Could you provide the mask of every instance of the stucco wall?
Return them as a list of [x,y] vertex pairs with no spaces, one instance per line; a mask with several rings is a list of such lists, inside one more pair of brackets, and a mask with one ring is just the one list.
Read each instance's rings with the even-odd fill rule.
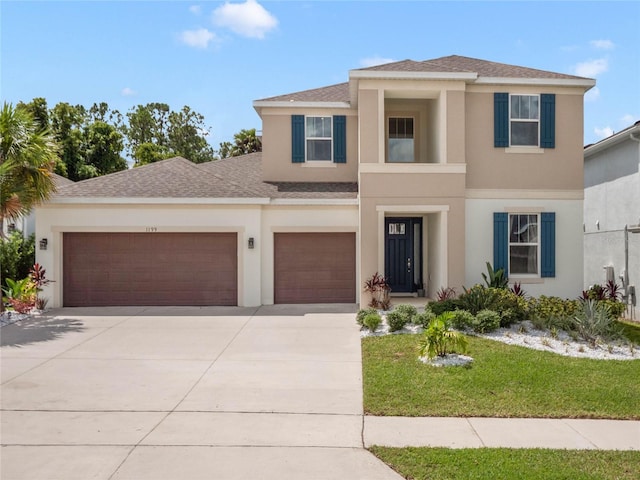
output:
[[527,200],[517,199],[466,199],[466,262],[465,285],[469,287],[477,283],[484,284],[482,273],[486,272],[486,261],[493,263],[493,213],[517,209],[521,212],[528,211],[535,213],[543,211],[556,213],[556,278],[518,279],[527,293],[533,296],[546,295],[567,298],[576,298],[582,292],[583,264],[582,239],[582,200],[560,200],[538,199]]

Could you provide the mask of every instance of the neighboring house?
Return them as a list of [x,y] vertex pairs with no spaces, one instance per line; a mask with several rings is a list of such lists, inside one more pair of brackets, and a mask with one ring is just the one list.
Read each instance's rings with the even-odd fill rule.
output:
[[[614,279],[620,286],[625,273],[625,262],[628,262],[628,277],[629,285],[640,286],[640,235],[637,231],[640,224],[640,120],[633,125],[597,143],[584,147],[584,285],[588,287],[595,284],[604,285],[608,279]],[[625,227],[636,234],[629,232],[625,235]]]
[[[21,216],[12,220],[5,219],[3,223],[4,234],[6,235],[12,232],[17,231],[22,232],[24,237],[26,238],[35,233],[35,213],[33,209],[27,216]],[[57,174],[52,173],[53,179],[57,189],[58,188],[75,182]]]
[[461,288],[481,281],[486,261],[508,271],[511,282],[520,281],[528,293],[576,297],[582,289],[583,97],[595,80],[458,56],[451,56],[427,61],[404,61],[349,71],[349,82],[255,101],[254,107],[262,119],[263,152],[199,165],[176,158],[63,187],[54,201],[38,209],[37,238],[47,238],[50,248],[38,251],[38,260],[56,282],[47,287],[52,306],[159,304],[255,306],[266,303],[368,302],[362,283],[376,271],[386,274],[396,295],[413,295],[423,284],[431,298],[441,286]]

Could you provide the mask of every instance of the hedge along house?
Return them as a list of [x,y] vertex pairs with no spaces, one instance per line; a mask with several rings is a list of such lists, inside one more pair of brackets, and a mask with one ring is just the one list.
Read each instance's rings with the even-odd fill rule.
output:
[[38,209],[37,237],[49,239],[50,249],[38,251],[38,258],[55,281],[47,290],[53,305],[142,304],[222,304],[253,305],[277,303],[369,302],[362,290],[363,282],[377,271],[386,274],[396,295],[412,295],[423,286],[432,298],[441,286],[463,287],[479,282],[487,261],[507,271],[511,281],[521,281],[529,293],[575,297],[582,289],[583,95],[596,82],[584,78],[451,55],[430,61],[405,61],[351,71],[346,83],[254,101],[254,107],[263,121],[263,153],[197,165],[179,158],[63,187],[54,201]]

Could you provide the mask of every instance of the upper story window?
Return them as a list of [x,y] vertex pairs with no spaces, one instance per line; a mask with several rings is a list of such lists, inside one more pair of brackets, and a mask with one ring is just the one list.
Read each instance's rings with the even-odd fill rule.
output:
[[410,163],[415,161],[415,148],[414,125],[414,119],[411,117],[388,117],[388,162],[393,163]]
[[[326,116],[315,116],[291,115],[291,163],[320,162],[346,163],[346,116],[342,115]],[[321,163],[316,163],[316,165],[324,165]]]
[[306,161],[332,161],[332,117],[306,117],[306,127],[305,131],[306,139]]
[[540,116],[539,99],[539,95],[510,95],[510,145],[515,146],[539,146],[539,122]]
[[539,269],[539,248],[540,244],[539,239],[539,231],[538,227],[539,223],[537,214],[509,214],[509,264],[508,275],[538,275]]

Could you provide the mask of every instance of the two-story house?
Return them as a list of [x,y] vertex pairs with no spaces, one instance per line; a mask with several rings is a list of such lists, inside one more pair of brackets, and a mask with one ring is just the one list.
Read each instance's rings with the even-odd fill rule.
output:
[[346,83],[254,101],[254,107],[262,119],[263,153],[197,165],[178,158],[82,182],[62,189],[55,200],[38,210],[37,237],[47,239],[51,247],[37,256],[56,281],[48,290],[53,305],[212,304],[249,306],[276,303],[368,303],[362,283],[376,272],[385,273],[395,294],[411,295],[424,285],[429,297],[445,285],[458,288],[480,282],[487,261],[507,271],[512,282],[521,281],[528,293],[576,297],[582,289],[583,97],[595,80],[458,56],[452,56],[426,61],[405,61],[350,71]]

